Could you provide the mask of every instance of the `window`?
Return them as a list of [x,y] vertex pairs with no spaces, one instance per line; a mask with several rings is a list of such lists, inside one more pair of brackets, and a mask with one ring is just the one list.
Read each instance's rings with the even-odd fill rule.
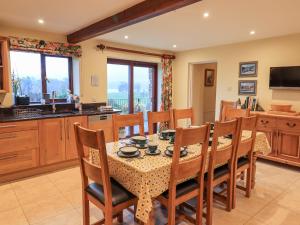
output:
[[[108,59],[107,70],[108,101],[108,104],[112,106],[117,109],[121,110],[125,114],[130,113],[143,112],[145,121],[145,131],[147,132],[148,128],[147,121],[147,111],[157,111],[157,64],[151,63],[130,61],[126,60]],[[130,134],[137,133],[136,127],[130,131]]]
[[37,53],[17,51],[11,51],[10,54],[11,68],[11,72],[16,78],[20,80],[20,86],[18,91],[18,95],[25,95],[30,97],[30,102],[40,102],[42,97],[43,93],[47,93],[51,95],[52,91],[56,91],[56,101],[65,101],[69,90],[73,93],[72,70],[72,58],[67,57],[51,56],[43,54]]

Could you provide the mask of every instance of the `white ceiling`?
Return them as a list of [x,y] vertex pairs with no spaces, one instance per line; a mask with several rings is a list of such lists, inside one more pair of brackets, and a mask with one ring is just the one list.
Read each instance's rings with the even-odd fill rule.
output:
[[[300,32],[300,0],[203,0],[203,1],[149,20],[100,36],[99,39],[153,48],[177,51],[181,51],[191,49],[265,38]],[[0,23],[15,26],[51,32],[66,34],[72,32],[103,18],[110,16],[141,1],[141,0],[50,0],[0,0]],[[45,19],[45,24],[41,25],[36,22],[39,17]],[[208,18],[204,19],[202,14],[207,11],[211,14]],[[256,34],[252,36],[248,34],[251,30],[255,30]],[[125,40],[124,35],[129,35],[129,39]],[[172,48],[173,44],[177,45],[176,49]]]

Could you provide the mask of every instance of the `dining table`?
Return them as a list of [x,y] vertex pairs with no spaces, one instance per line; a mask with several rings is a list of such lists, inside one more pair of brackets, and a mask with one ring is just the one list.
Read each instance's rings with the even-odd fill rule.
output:
[[[168,190],[169,186],[172,158],[168,156],[164,153],[167,147],[171,145],[168,140],[161,140],[157,134],[147,136],[148,140],[157,142],[158,148],[161,152],[159,155],[148,155],[145,153],[145,149],[140,149],[141,154],[135,158],[127,158],[119,157],[117,153],[121,147],[127,144],[125,139],[115,142],[107,143],[106,145],[108,160],[109,172],[111,176],[125,188],[137,197],[138,201],[136,211],[136,218],[146,224],[154,224],[151,220],[151,213],[153,206],[153,200],[164,192]],[[253,157],[254,157],[253,164],[255,172],[257,154],[270,154],[271,149],[265,134],[257,131]],[[192,145],[187,147],[188,154],[179,160],[188,160],[201,154],[201,145]],[[89,157],[91,162],[95,164],[99,164],[99,155],[97,150],[90,149]],[[223,147],[231,143],[232,139],[223,137],[218,140],[219,141],[217,149],[221,151]],[[251,136],[251,132],[245,130],[242,135],[242,139],[246,139]],[[253,182],[253,186],[255,182],[255,173],[254,171]],[[210,148],[209,146],[208,153],[208,158],[209,156]]]

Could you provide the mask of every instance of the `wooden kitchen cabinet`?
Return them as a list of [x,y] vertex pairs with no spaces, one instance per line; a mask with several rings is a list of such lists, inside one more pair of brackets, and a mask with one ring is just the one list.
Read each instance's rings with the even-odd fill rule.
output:
[[40,120],[39,123],[39,131],[40,153],[40,161],[41,165],[46,165],[64,161],[66,159],[65,142],[65,119],[63,118],[57,118],[53,119],[48,119]]
[[66,139],[66,159],[69,160],[78,158],[76,147],[76,142],[75,137],[74,128],[73,124],[77,122],[81,124],[81,126],[86,127],[87,127],[87,117],[85,116],[80,116],[76,117],[70,117],[65,119],[65,123]]
[[39,162],[38,158],[39,154],[38,131],[38,126],[36,121],[28,121],[24,122],[0,123],[0,175],[6,174],[14,172],[37,167]]
[[8,93],[9,91],[9,55],[8,38],[4,37],[0,37],[0,93]]

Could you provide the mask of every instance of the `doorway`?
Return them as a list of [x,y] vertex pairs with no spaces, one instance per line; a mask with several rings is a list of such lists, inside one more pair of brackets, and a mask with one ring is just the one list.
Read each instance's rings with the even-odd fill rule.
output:
[[189,85],[188,102],[190,107],[193,107],[195,116],[195,125],[201,125],[205,122],[214,122],[216,114],[216,93],[217,71],[217,62],[210,62],[208,63],[195,63],[189,64]]
[[[145,132],[148,132],[147,117],[147,111],[157,111],[157,82],[158,78],[157,71],[157,64],[153,63],[132,61],[128,60],[112,59],[108,59],[107,64],[107,68],[108,104],[114,107],[113,108],[121,110],[123,114],[130,114],[139,112],[143,112],[145,124],[144,127]],[[127,129],[127,135],[133,135],[138,133],[138,125],[133,128]]]

